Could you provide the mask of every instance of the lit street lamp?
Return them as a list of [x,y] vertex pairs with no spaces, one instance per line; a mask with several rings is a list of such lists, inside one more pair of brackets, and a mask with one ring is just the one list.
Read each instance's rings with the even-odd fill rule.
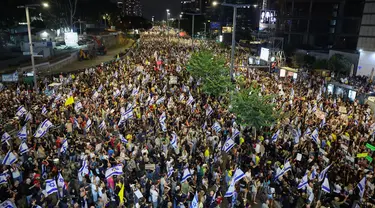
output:
[[37,73],[35,68],[35,64],[34,57],[32,39],[31,32],[30,19],[29,12],[29,8],[34,9],[36,8],[34,7],[39,7],[41,6],[46,8],[49,7],[48,3],[42,3],[41,5],[39,4],[30,4],[22,6],[18,6],[17,8],[25,8],[27,25],[29,42],[30,51],[32,68],[34,79],[34,88],[36,92],[38,91],[37,80]]
[[[231,7],[233,7],[233,12],[232,37],[231,57],[231,61],[230,74],[231,80],[234,80],[233,74],[234,68],[235,42],[236,23],[237,11],[238,8],[246,8],[255,7],[256,9],[257,5],[255,4],[256,5],[244,4],[233,4],[223,3],[220,5]],[[219,3],[216,1],[215,1],[211,3],[213,6],[217,6]]]

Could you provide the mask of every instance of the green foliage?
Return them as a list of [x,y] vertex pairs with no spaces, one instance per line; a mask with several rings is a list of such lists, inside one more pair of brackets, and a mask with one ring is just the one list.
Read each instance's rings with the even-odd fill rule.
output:
[[230,74],[229,69],[226,65],[226,61],[225,61],[224,57],[219,56],[215,55],[210,51],[200,51],[193,54],[188,63],[187,68],[191,75],[196,79],[201,78],[203,85],[203,92],[209,95],[214,96],[219,96],[227,94],[232,88],[233,90],[233,85],[230,78]]
[[304,57],[304,55],[299,53],[297,53],[293,55],[292,58],[292,67],[297,68],[299,68],[303,66],[305,62]]
[[260,88],[247,88],[233,94],[231,103],[232,105],[231,112],[235,113],[237,117],[236,121],[238,121],[241,125],[254,127],[259,130],[262,127],[271,126],[276,120],[278,116],[278,112],[276,112],[272,109],[276,106],[271,103],[273,96],[269,95],[265,95],[259,96]]
[[315,69],[328,69],[328,61],[324,59],[319,59],[317,60],[312,64],[312,68]]
[[335,72],[335,73],[342,74],[346,75],[350,73],[351,68],[351,64],[352,65],[350,61],[342,55],[340,54],[334,54],[328,61],[328,69]]
[[307,66],[311,67],[314,63],[316,60],[317,59],[313,56],[309,55],[305,55],[304,58],[304,62]]

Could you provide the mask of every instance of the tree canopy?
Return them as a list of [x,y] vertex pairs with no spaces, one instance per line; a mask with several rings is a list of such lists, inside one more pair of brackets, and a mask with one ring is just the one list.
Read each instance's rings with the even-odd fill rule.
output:
[[340,54],[334,54],[328,61],[328,69],[338,74],[348,75],[349,74],[351,69],[351,65],[352,65],[349,60],[342,55]]

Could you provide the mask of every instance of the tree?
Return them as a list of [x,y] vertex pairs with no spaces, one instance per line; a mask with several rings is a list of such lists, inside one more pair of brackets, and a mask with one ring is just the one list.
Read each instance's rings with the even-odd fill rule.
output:
[[233,85],[230,78],[229,69],[226,65],[226,62],[224,57],[214,54],[210,51],[204,50],[192,54],[192,56],[188,63],[187,68],[191,75],[196,79],[201,79],[203,86],[202,88],[204,93],[215,97],[224,95],[228,93],[229,91],[233,89]]
[[312,66],[313,69],[328,69],[328,64],[327,60],[323,59],[319,59],[315,61]]
[[297,68],[299,68],[303,66],[304,64],[304,55],[299,53],[295,53],[292,58],[292,67]]
[[314,63],[316,60],[317,59],[313,56],[306,54],[304,57],[304,62],[307,66],[311,67]]
[[334,54],[328,61],[328,69],[338,74],[348,75],[350,73],[351,67],[352,65],[350,61],[341,54]]
[[247,88],[233,94],[231,102],[232,107],[231,110],[237,117],[236,121],[238,121],[241,125],[250,127],[254,127],[255,129],[259,129],[263,127],[271,126],[276,120],[278,116],[278,112],[274,111],[275,105],[271,102],[274,96],[268,95],[259,95],[261,89],[257,88]]

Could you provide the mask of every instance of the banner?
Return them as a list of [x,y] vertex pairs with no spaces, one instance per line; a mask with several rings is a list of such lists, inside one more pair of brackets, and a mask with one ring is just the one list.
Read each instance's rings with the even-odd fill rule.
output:
[[358,155],[357,153],[357,158],[364,158],[368,156],[368,153],[359,153]]
[[366,147],[370,149],[371,151],[375,151],[375,146],[372,145],[368,143],[366,143]]

